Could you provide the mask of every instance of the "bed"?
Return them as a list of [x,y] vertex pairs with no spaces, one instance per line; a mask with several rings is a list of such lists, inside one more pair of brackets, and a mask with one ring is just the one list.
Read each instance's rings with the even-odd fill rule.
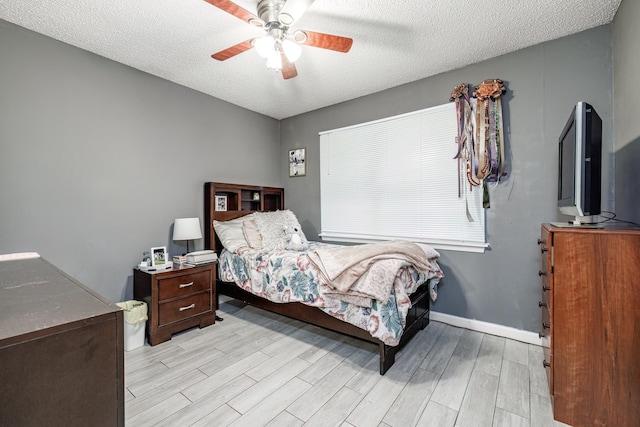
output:
[[[379,245],[358,245],[350,247],[307,241],[294,214],[284,209],[284,190],[278,188],[219,183],[205,183],[205,246],[219,254],[217,292],[270,311],[377,344],[380,357],[379,371],[383,375],[393,365],[397,351],[420,330],[428,326],[430,301],[435,296],[437,283],[444,276],[436,262],[438,253],[427,247],[420,247],[421,251],[415,252],[415,244],[397,241]],[[388,260],[388,252],[399,253],[402,259]],[[343,268],[343,264],[349,264],[350,268]]]

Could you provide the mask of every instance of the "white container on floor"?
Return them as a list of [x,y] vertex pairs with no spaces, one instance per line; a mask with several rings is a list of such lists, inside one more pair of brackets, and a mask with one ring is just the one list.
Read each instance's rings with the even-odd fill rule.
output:
[[140,301],[131,300],[117,303],[115,304],[124,310],[124,350],[129,351],[143,346],[144,345],[147,314],[147,307],[146,303]]
[[124,350],[129,351],[143,346],[145,341],[145,337],[146,321],[143,321],[136,324],[131,324],[124,321]]

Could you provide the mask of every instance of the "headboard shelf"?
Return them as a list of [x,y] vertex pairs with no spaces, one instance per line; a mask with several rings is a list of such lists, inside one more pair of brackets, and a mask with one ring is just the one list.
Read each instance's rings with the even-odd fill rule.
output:
[[205,197],[205,249],[212,249],[219,252],[223,249],[215,237],[213,226],[213,220],[224,221],[234,219],[258,211],[272,211],[284,209],[284,188],[225,183],[213,182],[206,182],[204,187]]

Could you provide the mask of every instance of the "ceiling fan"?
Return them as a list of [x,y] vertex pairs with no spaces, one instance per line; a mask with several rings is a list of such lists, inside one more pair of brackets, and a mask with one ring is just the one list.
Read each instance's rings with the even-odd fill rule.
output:
[[280,71],[284,79],[289,79],[297,76],[297,70],[294,63],[301,54],[300,44],[346,53],[350,50],[353,40],[349,38],[304,30],[296,30],[289,33],[289,28],[301,17],[315,0],[260,0],[257,6],[257,16],[229,0],[204,0],[212,5],[252,25],[263,28],[268,34],[263,37],[250,39],[237,44],[212,55],[214,59],[221,61],[226,60],[255,47],[257,52],[267,60],[267,67]]

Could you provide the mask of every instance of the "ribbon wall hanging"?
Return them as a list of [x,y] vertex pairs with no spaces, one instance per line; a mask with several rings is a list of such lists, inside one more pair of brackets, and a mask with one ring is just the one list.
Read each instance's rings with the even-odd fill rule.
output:
[[468,84],[460,84],[454,88],[449,101],[455,102],[458,128],[457,130],[458,134],[456,138],[457,148],[457,152],[453,159],[458,159],[458,196],[462,198],[462,181],[460,178],[463,173],[466,175],[470,185],[475,186],[480,185],[475,179],[475,173],[474,160],[477,164],[477,157],[475,153],[474,135],[473,114],[468,91]]
[[486,209],[490,207],[489,195],[487,182],[499,182],[500,178],[505,175],[505,159],[502,105],[500,96],[507,91],[501,79],[487,79],[475,87],[472,98],[476,98],[475,115],[473,113],[473,106],[468,93],[468,84],[461,84],[455,87],[449,100],[456,103],[456,110],[458,126],[458,135],[456,139],[458,153],[453,158],[458,160],[459,180],[458,196],[463,197],[462,177],[464,173],[471,189],[475,186],[483,185],[483,205]]

